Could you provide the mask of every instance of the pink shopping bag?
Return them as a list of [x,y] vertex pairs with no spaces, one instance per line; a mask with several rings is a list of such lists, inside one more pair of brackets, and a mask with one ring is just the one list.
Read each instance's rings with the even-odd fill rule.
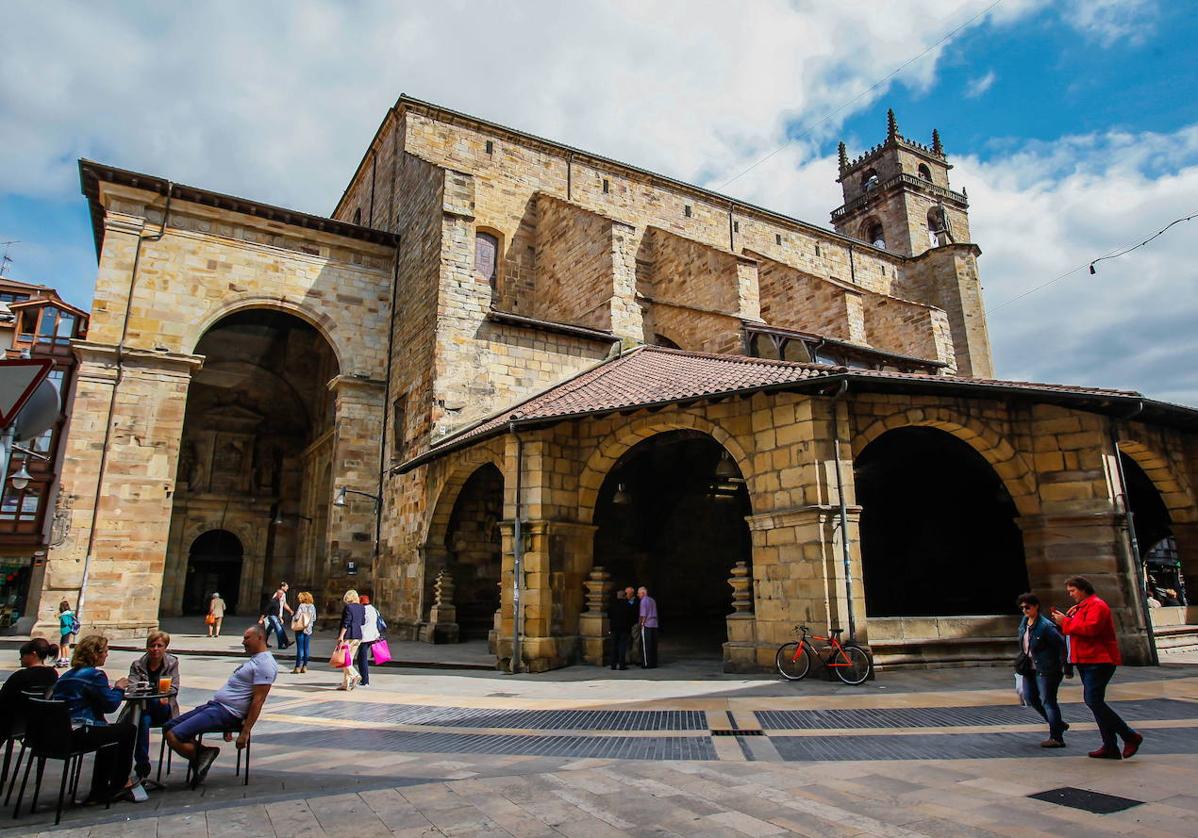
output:
[[387,642],[383,637],[372,644],[370,648],[372,658],[374,664],[382,664],[392,660],[392,656]]

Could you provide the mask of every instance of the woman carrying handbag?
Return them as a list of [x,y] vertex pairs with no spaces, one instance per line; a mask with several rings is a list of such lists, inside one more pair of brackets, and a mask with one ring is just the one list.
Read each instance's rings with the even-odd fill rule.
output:
[[365,609],[356,590],[350,588],[343,597],[343,609],[335,654],[343,648],[346,659],[343,669],[343,680],[339,689],[348,691],[356,687],[361,678],[353,664],[363,635],[363,625],[365,621]]

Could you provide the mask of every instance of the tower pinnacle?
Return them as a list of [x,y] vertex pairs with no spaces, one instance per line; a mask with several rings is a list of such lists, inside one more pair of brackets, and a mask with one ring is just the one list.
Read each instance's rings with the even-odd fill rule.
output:
[[848,167],[848,160],[846,144],[841,140],[838,147],[838,159],[840,172],[843,173]]
[[943,156],[944,152],[940,136],[937,129],[933,129],[932,134],[932,151],[936,154]]
[[893,108],[887,110],[887,140],[891,142],[897,139],[899,135],[897,120]]

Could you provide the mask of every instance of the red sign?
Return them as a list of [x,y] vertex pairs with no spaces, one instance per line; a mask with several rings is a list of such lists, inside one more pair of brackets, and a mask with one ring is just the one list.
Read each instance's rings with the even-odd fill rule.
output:
[[52,359],[13,359],[0,361],[0,428],[5,428],[9,426],[38,386],[49,374],[53,366]]

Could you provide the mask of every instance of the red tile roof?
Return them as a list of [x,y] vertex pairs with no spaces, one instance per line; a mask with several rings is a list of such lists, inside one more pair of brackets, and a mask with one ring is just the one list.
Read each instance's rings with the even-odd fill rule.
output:
[[505,431],[512,425],[525,426],[552,424],[562,420],[760,391],[829,388],[849,379],[866,389],[940,392],[958,396],[990,397],[1022,394],[1043,401],[1086,401],[1110,406],[1113,401],[1133,407],[1145,398],[1134,391],[873,370],[755,358],[746,356],[706,354],[643,345],[606,361],[435,443],[423,454],[396,467],[401,474],[444,454]]

